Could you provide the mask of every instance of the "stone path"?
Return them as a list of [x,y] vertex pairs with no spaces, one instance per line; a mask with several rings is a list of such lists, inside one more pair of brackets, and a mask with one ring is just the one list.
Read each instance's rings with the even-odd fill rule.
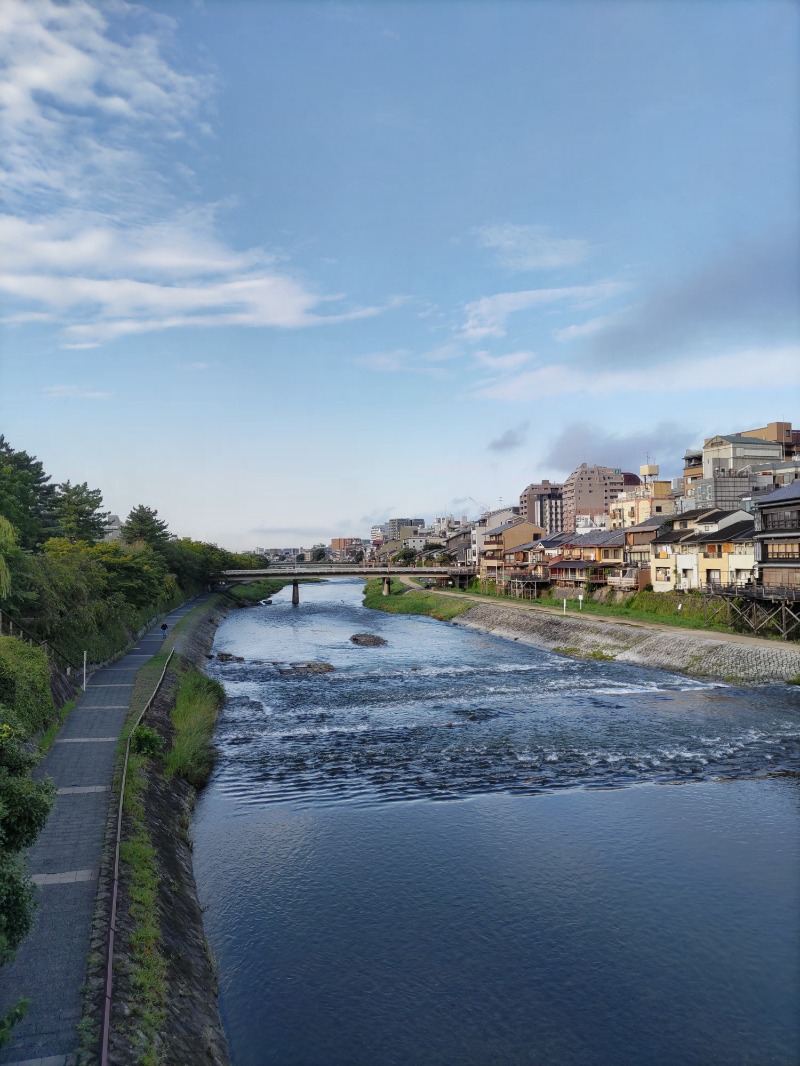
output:
[[[118,741],[127,713],[137,670],[163,647],[160,623],[152,627],[124,658],[94,673],[35,775],[51,777],[58,791],[47,823],[27,855],[27,867],[37,888],[38,904],[34,928],[20,947],[13,962],[0,969],[0,1016],[22,996],[32,1001],[25,1017],[14,1029],[11,1042],[0,1051],[0,1063],[29,1066],[71,1066],[78,1043],[77,1027],[81,1014],[81,990],[85,978],[95,895],[111,792]],[[195,604],[175,609],[166,619],[171,629]]]

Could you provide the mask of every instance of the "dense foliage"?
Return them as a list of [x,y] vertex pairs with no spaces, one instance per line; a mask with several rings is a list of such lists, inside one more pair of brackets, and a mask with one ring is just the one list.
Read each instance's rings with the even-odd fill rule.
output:
[[77,664],[86,650],[91,661],[104,661],[126,646],[135,632],[154,616],[168,610],[209,585],[225,569],[247,569],[261,564],[256,557],[228,552],[215,545],[172,536],[157,511],[142,504],[133,507],[122,527],[122,540],[104,541],[108,513],[102,510],[102,493],[85,483],[52,485],[40,462],[25,452],[17,452],[0,436],[0,608],[41,639],[45,640]]

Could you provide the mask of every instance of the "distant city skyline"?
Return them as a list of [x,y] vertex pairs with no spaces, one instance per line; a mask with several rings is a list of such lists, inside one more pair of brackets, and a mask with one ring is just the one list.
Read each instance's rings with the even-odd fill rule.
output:
[[299,545],[364,534],[391,516],[476,513],[479,505],[515,504],[529,482],[563,480],[581,461],[635,471],[649,459],[667,478],[679,474],[682,453],[709,437],[782,420],[800,424],[798,212],[800,103],[799,8],[785,0],[704,4],[667,0],[575,4],[465,3],[121,2],[8,0],[0,7],[4,196],[0,227],[0,428],[14,448],[36,454],[52,477],[102,489],[105,508],[124,517],[137,503],[156,508],[172,532],[239,548]]

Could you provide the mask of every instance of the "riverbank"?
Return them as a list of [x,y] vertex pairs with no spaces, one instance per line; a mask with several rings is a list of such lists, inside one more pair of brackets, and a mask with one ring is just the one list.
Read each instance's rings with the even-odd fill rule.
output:
[[734,683],[754,684],[796,681],[800,676],[800,646],[746,635],[683,629],[652,623],[564,614],[524,602],[488,603],[483,598],[434,590],[418,593],[412,590],[381,599],[375,595],[365,598],[365,605],[404,614],[404,601],[408,600],[409,613],[427,613],[436,618],[442,615],[425,609],[428,603],[444,600],[458,604],[462,609],[451,616],[453,623],[577,658],[607,659]]
[[[154,689],[170,646],[174,653],[158,694],[145,717],[150,751],[132,755],[126,792],[117,923],[110,1047],[110,1061],[159,1066],[181,1066],[188,1062],[221,1066],[229,1064],[226,1041],[217,1006],[216,970],[206,940],[194,876],[188,826],[198,790],[179,772],[171,772],[170,756],[175,747],[176,731],[173,714],[186,675],[202,673],[219,623],[237,604],[217,595],[194,610],[171,634],[164,651],[139,671],[130,706],[129,721],[134,720]],[[106,956],[116,825],[116,804],[111,804],[95,905],[82,1032],[81,1063],[93,1063],[104,1005]]]
[[455,623],[574,657],[606,659],[735,683],[768,683],[792,681],[800,677],[800,649],[780,644],[776,641],[740,642],[727,635],[657,629],[642,623],[619,623],[560,616],[556,614],[510,607],[479,604],[455,619]]

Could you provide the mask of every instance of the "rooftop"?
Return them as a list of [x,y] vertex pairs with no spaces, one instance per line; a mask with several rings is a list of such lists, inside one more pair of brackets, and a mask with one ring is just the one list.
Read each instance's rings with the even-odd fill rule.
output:
[[774,503],[786,501],[800,500],[800,478],[787,485],[783,486],[771,493],[758,499],[758,506],[760,507],[768,503]]

